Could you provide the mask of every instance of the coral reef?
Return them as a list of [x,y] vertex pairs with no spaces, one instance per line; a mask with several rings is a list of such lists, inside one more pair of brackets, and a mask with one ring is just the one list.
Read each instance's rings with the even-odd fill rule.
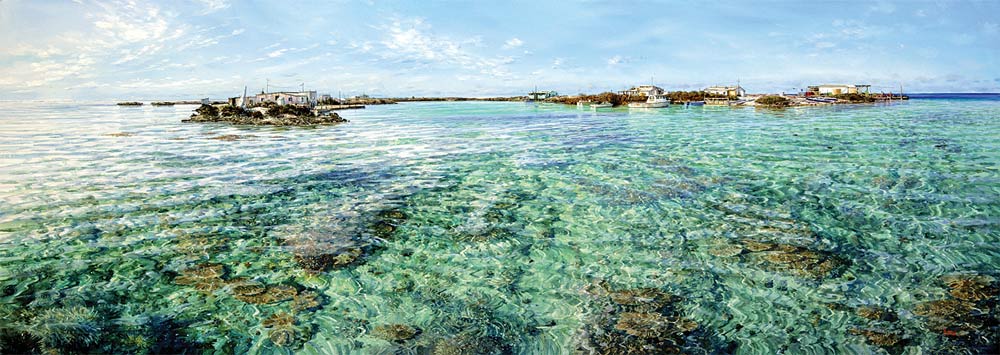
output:
[[377,326],[372,330],[372,334],[377,337],[394,342],[402,342],[413,338],[419,334],[421,330],[405,324],[390,324],[384,325]]
[[997,297],[998,293],[998,289],[992,277],[981,275],[955,275],[953,276],[947,276],[942,279],[949,288],[949,293],[956,299],[975,302]]
[[897,315],[891,310],[885,308],[874,306],[863,306],[856,309],[856,314],[861,317],[866,319],[878,321],[887,321],[892,322],[897,320]]
[[303,311],[310,310],[318,308],[321,304],[319,297],[317,293],[312,291],[304,291],[293,296],[292,306],[291,306],[293,310],[299,311]]
[[191,286],[198,290],[206,293],[210,293],[224,286],[226,282],[223,278],[225,271],[223,265],[212,263],[203,263],[191,268],[181,271],[180,276],[174,277],[174,284]]
[[891,348],[906,342],[899,333],[890,331],[870,329],[852,329],[848,331],[852,334],[863,336],[868,342],[874,345],[885,348]]
[[605,309],[593,315],[581,330],[578,352],[589,354],[677,354],[682,353],[687,349],[698,348],[705,340],[702,334],[692,337],[699,327],[697,323],[685,317],[675,305],[682,299],[656,288],[643,288],[608,291],[606,286],[599,283],[590,287],[585,291],[595,298],[597,309]]

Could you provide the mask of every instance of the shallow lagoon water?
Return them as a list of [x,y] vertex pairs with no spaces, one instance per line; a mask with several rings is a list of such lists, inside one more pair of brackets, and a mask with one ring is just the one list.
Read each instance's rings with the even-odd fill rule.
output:
[[242,127],[180,123],[195,107],[127,107],[68,103],[0,103],[0,352],[53,349],[113,352],[543,354],[580,353],[987,353],[997,349],[996,271],[1000,262],[1000,101],[938,99],[889,104],[767,110],[720,107],[593,111],[558,105],[483,102],[398,104],[341,112],[351,123],[311,128]]

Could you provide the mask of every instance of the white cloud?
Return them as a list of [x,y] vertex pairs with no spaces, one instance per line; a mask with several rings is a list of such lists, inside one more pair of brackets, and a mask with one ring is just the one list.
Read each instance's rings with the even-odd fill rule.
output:
[[895,13],[896,7],[894,4],[884,1],[878,1],[873,5],[869,7],[869,12],[877,12],[887,14]]
[[518,38],[515,37],[510,39],[506,41],[503,47],[505,49],[509,49],[516,48],[521,46],[525,43],[524,42]]
[[228,0],[197,0],[205,7],[201,14],[207,14],[230,7]]
[[[514,62],[514,57],[504,57],[492,58],[481,56],[466,49],[461,43],[476,43],[475,37],[471,40],[457,41],[447,37],[435,35],[430,32],[431,26],[421,19],[395,20],[389,25],[376,28],[388,34],[387,38],[380,42],[386,50],[379,52],[383,59],[392,60],[415,60],[430,64],[454,64],[464,69],[477,71],[482,74],[494,77],[510,76],[510,72],[503,66]],[[366,52],[372,48],[361,48]],[[357,48],[356,43],[351,46]]]
[[232,31],[231,34],[233,36],[239,35],[245,32],[245,30],[244,28],[240,28]]
[[284,49],[279,49],[271,52],[267,54],[267,57],[272,58],[276,58],[281,56],[290,49],[286,48]]
[[625,62],[625,58],[619,55],[615,55],[607,60],[608,65],[617,65]]
[[836,44],[831,42],[826,41],[822,41],[820,42],[816,42],[814,46],[818,49],[823,49],[836,47]]
[[982,24],[982,31],[986,34],[990,35],[994,35],[1000,32],[1000,26],[996,23],[991,22],[987,22]]

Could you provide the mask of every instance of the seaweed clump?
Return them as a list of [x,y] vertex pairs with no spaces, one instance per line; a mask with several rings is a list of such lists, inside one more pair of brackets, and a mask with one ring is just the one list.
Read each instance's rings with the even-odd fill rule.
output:
[[355,262],[362,254],[362,248],[355,246],[344,246],[327,250],[323,250],[319,248],[306,247],[297,249],[294,256],[295,261],[305,270],[314,273],[323,272],[331,268],[337,268],[347,266]]
[[80,306],[67,307],[48,309],[33,317],[26,329],[27,333],[39,341],[43,348],[53,349],[86,348],[99,342],[102,331],[99,314],[91,308]]
[[403,324],[389,324],[387,325],[381,325],[376,327],[372,330],[372,334],[377,337],[383,339],[394,342],[402,342],[414,338],[422,331],[418,328]]

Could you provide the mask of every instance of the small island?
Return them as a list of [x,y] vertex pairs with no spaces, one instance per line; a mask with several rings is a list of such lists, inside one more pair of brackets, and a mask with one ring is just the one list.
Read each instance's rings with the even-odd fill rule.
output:
[[120,102],[116,104],[119,106],[141,106],[144,104],[141,102],[137,102],[131,101],[133,102]]
[[217,107],[212,105],[202,104],[189,119],[182,120],[182,122],[193,122],[197,123],[208,122],[222,122],[239,125],[263,125],[286,126],[299,126],[333,124],[349,122],[334,112],[315,111],[309,107],[286,104],[287,105],[279,105],[271,103],[248,109],[232,105],[224,105]]

